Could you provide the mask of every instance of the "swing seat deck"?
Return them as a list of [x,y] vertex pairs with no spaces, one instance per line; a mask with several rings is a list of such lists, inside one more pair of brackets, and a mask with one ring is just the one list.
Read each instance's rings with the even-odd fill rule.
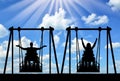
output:
[[42,64],[37,64],[32,63],[25,65],[26,64],[21,65],[20,68],[20,72],[42,72]]
[[99,68],[97,67],[92,66],[94,67],[82,67],[82,66],[78,68],[77,71],[78,72],[100,72]]
[[91,66],[88,65],[86,66],[79,63],[78,62],[77,71],[78,72],[100,72],[100,70],[99,65],[95,64],[96,65],[89,65]]

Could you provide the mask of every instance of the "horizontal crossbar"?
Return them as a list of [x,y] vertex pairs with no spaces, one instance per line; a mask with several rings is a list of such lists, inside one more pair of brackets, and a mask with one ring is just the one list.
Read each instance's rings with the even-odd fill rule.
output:
[[12,30],[19,30],[17,31],[24,30],[54,30],[54,28],[53,27],[45,28],[44,27],[38,28],[22,28],[18,27],[18,28],[11,27],[9,28],[10,32]]
[[69,27],[65,29],[68,30],[99,30],[97,31],[106,30],[111,30],[111,28],[110,27],[104,28],[99,27],[97,28],[79,28],[77,27],[73,28]]

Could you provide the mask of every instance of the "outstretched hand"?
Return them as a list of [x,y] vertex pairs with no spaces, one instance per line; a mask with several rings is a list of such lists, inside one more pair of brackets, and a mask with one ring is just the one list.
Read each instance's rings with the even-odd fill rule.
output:
[[47,45],[42,46],[45,47],[47,47]]
[[83,38],[80,39],[83,40]]
[[97,41],[97,37],[96,40],[94,41]]
[[16,45],[16,47],[20,47],[20,45]]

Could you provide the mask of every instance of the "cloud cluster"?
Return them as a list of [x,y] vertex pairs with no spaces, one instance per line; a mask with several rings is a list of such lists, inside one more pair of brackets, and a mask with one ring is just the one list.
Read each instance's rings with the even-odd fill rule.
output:
[[6,56],[6,52],[8,41],[4,41],[4,42],[0,44],[0,58],[5,57]]
[[119,11],[120,9],[120,0],[109,0],[109,2],[107,3],[111,8],[113,11]]
[[0,38],[2,38],[8,35],[8,31],[1,23],[0,25]]
[[[31,40],[24,36],[22,37],[21,38],[21,46],[25,48],[28,47],[30,47],[30,44]],[[14,40],[13,43],[14,41],[14,46],[13,47],[15,56],[16,54],[17,56],[19,52],[17,51],[19,51],[18,47],[15,46],[18,45],[19,45],[19,40]],[[37,45],[36,41],[34,41],[33,44],[34,47],[38,47],[38,43]],[[7,45],[5,47],[7,48],[8,44],[8,42],[7,40],[5,45]],[[11,45],[10,47],[10,55],[11,53]],[[3,51],[7,51],[7,49],[4,49]],[[2,44],[1,46],[3,46]],[[4,42],[3,41],[3,43],[4,43]]]
[[58,32],[58,33],[54,35],[55,46],[57,47],[60,41],[60,37],[59,34],[60,36],[62,32]]
[[[19,72],[19,59],[18,54],[19,56],[19,49],[15,46],[19,44],[19,41],[18,40],[14,40],[14,72],[17,73]],[[3,57],[5,61],[5,59],[7,50],[8,42],[9,41],[3,41],[0,45],[0,59],[3,59]],[[44,70],[43,68],[44,72],[45,73],[49,73],[49,54],[44,54],[43,57],[43,64]],[[21,38],[22,47],[29,47],[30,45],[31,40],[24,36],[22,37]],[[7,66],[6,73],[11,73],[11,61],[8,61]],[[51,62],[52,68],[51,68],[54,73],[56,73],[56,64],[53,62]],[[38,47],[38,43],[37,45],[36,41],[34,41],[33,44],[34,47]],[[57,36],[61,34],[60,32],[56,34],[56,40],[57,39],[59,39],[59,37],[57,37]],[[0,72],[3,72],[3,67],[5,66],[1,66],[0,68]],[[11,49],[10,47],[9,54],[9,58],[11,58]],[[1,65],[4,65],[4,62],[0,62]],[[23,55],[24,54],[27,52],[23,51]],[[57,43],[60,41],[58,40],[56,43]],[[53,56],[52,58],[54,58]]]
[[93,25],[99,25],[108,23],[109,20],[107,16],[106,15],[98,16],[94,13],[90,14],[87,18],[86,16],[82,16],[82,18],[81,18],[86,24]]
[[65,18],[66,13],[64,9],[60,8],[58,12],[54,12],[56,13],[53,15],[46,14],[43,18],[42,23],[38,26],[41,27],[47,27],[51,26],[55,28],[56,29],[65,29],[69,26],[72,25],[73,22],[72,19],[69,19]]
[[54,36],[55,44],[57,46],[60,40],[59,36],[57,35]]
[[[71,51],[72,53],[76,52],[76,38],[74,38],[71,42]],[[79,48],[80,52],[82,50],[84,50],[81,40],[82,39],[78,39],[79,44]],[[87,40],[83,39],[85,45],[85,47],[88,42],[92,45],[93,45],[93,43]],[[68,49],[67,50],[68,52]]]
[[[112,47],[115,48],[119,48],[120,47],[120,43],[118,42],[114,42],[116,43],[112,43]],[[108,48],[110,48],[110,44],[108,44]],[[107,48],[107,45],[104,47]]]
[[120,60],[116,60],[116,67],[120,73]]
[[[5,59],[6,56],[6,53],[7,53],[7,48],[8,48],[7,46],[8,46],[8,41],[3,41],[2,43],[0,43],[0,61],[1,59]],[[18,40],[15,40],[13,41],[14,42],[14,45],[13,48],[14,48],[14,60],[15,60],[14,66],[16,66],[16,68],[15,69],[16,71],[15,72],[18,72],[18,69],[16,70],[16,68],[18,68],[18,61],[17,61],[19,57],[18,56],[19,55],[19,49],[15,46],[19,44],[19,41]],[[29,47],[30,46],[30,42],[32,41],[26,37],[24,36],[21,38],[22,45],[23,47]],[[10,66],[11,66],[11,63],[10,63],[11,61],[8,61],[8,65],[7,65],[8,66],[6,70],[7,72],[11,72],[11,67]],[[10,50],[9,50],[9,58],[11,58],[11,52],[12,50],[11,50],[11,46],[10,46]],[[33,44],[34,46],[38,46],[38,44],[36,43],[36,41],[33,42]],[[0,69],[1,69],[0,72],[3,72],[1,71],[3,69],[3,66],[0,67]],[[5,65],[3,64],[4,62],[0,63],[1,65]],[[26,53],[23,51],[23,53]],[[3,61],[3,60],[2,61]],[[2,68],[1,68],[2,67]]]

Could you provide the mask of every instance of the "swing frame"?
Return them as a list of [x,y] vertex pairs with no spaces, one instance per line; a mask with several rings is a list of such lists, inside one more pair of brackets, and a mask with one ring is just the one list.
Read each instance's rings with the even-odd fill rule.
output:
[[[21,48],[19,48],[19,70],[20,72],[42,72],[42,57],[43,57],[43,49],[39,50],[39,56],[36,57],[37,58],[38,57],[38,60],[39,60],[39,64],[38,65],[39,65],[39,70],[38,67],[37,68],[31,68],[31,67],[28,67],[28,66],[25,68],[26,65],[25,64],[25,60],[28,61],[28,60],[25,59],[23,60],[23,53]],[[43,46],[43,32],[45,31],[43,30],[44,28],[43,27],[41,28],[41,41],[40,41],[40,47],[42,47]],[[20,33],[20,27],[18,27],[18,33],[20,34],[18,36],[19,37],[19,44],[22,47],[22,43],[21,43],[21,33]],[[29,65],[31,65],[31,63]],[[40,54],[41,54],[41,57]],[[22,54],[20,55],[20,54]],[[26,56],[25,57],[26,58]],[[38,66],[36,65],[36,66]],[[28,70],[28,69],[30,69]],[[21,59],[22,58],[22,59]],[[22,60],[22,61],[21,60]],[[34,63],[33,64],[34,64]]]
[[[76,28],[75,33],[76,31],[76,61],[77,65],[76,63],[77,71],[78,72],[99,72],[100,70],[100,43],[101,33],[101,29],[99,26],[99,30],[98,41],[96,54],[96,58],[94,57],[93,56],[94,61],[94,65],[90,65],[90,67],[86,67],[82,65],[85,65],[81,63],[84,63],[82,62],[83,60],[83,56],[81,59],[80,55],[81,57],[80,52],[79,44],[78,37],[79,39],[78,34],[78,30],[77,29],[79,28]],[[83,55],[85,51],[86,50],[84,50]],[[94,52],[93,55],[95,55]],[[98,59],[97,60],[97,58],[98,58]]]
[[39,30],[44,31],[46,30],[47,31],[48,29],[49,33],[49,74],[51,74],[51,53],[52,50],[51,47],[52,44],[53,48],[55,59],[57,71],[58,75],[59,73],[59,69],[58,65],[57,56],[56,52],[54,39],[53,36],[53,32],[54,28],[50,26],[49,28],[43,28],[45,27],[37,28],[19,28],[21,27],[15,28],[13,26],[9,28],[10,34],[9,35],[8,48],[7,49],[5,62],[3,74],[7,73],[6,72],[6,69],[7,65],[9,52],[10,48],[10,44],[11,44],[11,48],[12,52],[11,50],[12,54],[11,52],[12,56],[11,59],[12,57],[12,65],[11,69],[12,67],[11,73],[14,74],[14,59],[13,61],[14,57],[14,47],[13,49],[14,43],[14,32],[15,30],[20,31],[26,30],[24,31],[33,30],[37,30],[41,31]]
[[106,36],[107,34],[106,39],[107,46],[106,51],[106,66],[107,64],[106,68],[106,72],[108,75],[109,71],[108,68],[109,70],[108,61],[108,56],[109,58],[108,54],[109,56],[108,48],[108,44],[110,41],[110,46],[112,57],[114,71],[115,75],[117,73],[116,68],[114,54],[112,44],[111,35],[110,34],[111,28],[107,26],[106,28],[100,28],[102,27],[96,28],[77,28],[79,27],[72,28],[70,27],[66,28],[67,34],[67,36],[65,46],[63,58],[61,72],[63,74],[64,65],[65,61],[66,54],[68,42],[69,42],[69,49],[68,47],[69,55],[69,74],[71,74],[71,31],[85,30],[96,30],[102,32],[100,31],[105,30],[106,32]]

